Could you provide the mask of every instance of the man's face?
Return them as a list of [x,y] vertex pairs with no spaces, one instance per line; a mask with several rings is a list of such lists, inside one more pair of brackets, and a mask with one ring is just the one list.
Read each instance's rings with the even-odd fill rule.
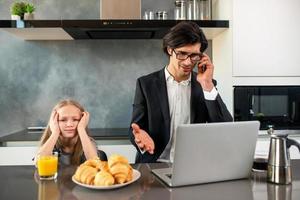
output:
[[195,43],[197,44],[190,44],[174,49],[168,48],[168,52],[170,56],[170,66],[175,73],[177,77],[185,78],[189,76],[196,64],[200,59],[201,58],[201,54],[200,50],[201,44],[199,43]]

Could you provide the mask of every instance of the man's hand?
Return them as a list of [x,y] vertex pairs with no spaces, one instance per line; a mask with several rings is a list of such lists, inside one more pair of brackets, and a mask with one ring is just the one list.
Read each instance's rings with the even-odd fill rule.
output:
[[135,138],[135,142],[141,150],[144,150],[151,154],[155,153],[154,152],[155,145],[153,140],[152,139],[148,134],[148,133],[139,127],[136,123],[132,123],[131,126],[133,130],[134,131],[132,131]]
[[[204,53],[203,54],[203,55],[197,67],[198,67],[197,81],[200,83],[203,89],[204,90],[210,92],[213,88],[214,86],[212,81],[213,77],[214,66],[211,61],[208,55]],[[206,69],[203,73],[203,69],[202,71],[204,65],[205,65]]]

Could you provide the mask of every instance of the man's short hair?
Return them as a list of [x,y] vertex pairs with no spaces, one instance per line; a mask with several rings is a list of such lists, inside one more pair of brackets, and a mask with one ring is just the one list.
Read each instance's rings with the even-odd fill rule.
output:
[[167,50],[168,47],[173,49],[182,47],[183,46],[190,44],[194,44],[199,43],[201,44],[200,51],[200,52],[204,52],[207,48],[208,46],[208,42],[203,32],[199,26],[194,22],[188,21],[182,21],[170,29],[168,33],[164,36],[163,41],[163,50],[168,56],[169,54]]

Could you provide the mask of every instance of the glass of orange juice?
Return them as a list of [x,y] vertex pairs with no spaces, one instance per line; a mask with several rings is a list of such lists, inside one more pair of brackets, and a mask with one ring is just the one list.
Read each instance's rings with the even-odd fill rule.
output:
[[56,179],[57,175],[58,161],[58,155],[56,151],[53,155],[40,155],[37,157],[37,161],[38,173],[41,180],[51,180]]

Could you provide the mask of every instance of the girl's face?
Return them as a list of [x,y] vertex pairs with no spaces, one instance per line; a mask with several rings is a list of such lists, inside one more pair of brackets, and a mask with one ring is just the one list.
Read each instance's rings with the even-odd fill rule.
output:
[[71,105],[67,105],[67,106],[62,107],[57,110],[58,116],[58,121],[59,127],[61,131],[61,135],[66,138],[74,138],[76,135],[77,137],[77,126],[82,116],[82,111],[81,113],[80,109],[75,106]]

